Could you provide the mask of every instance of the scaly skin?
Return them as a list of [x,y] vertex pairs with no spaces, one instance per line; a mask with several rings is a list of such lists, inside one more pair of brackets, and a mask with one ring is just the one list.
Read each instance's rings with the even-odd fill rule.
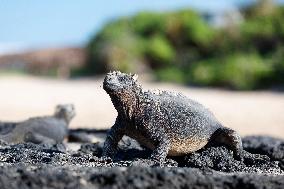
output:
[[126,74],[119,72],[112,72],[107,74],[104,80],[103,85],[104,90],[108,93],[118,113],[115,123],[109,131],[104,146],[103,156],[107,156],[111,157],[115,155],[118,143],[124,135],[134,138],[143,145],[153,150],[151,158],[160,164],[163,163],[167,155],[174,156],[182,156],[200,149],[206,145],[210,141],[219,142],[224,144],[231,148],[237,158],[242,159],[242,144],[240,136],[233,130],[222,126],[210,111],[200,104],[180,94],[166,91],[143,91],[141,86],[136,83],[137,75]]
[[68,104],[66,105],[58,105],[55,112],[53,116],[38,117],[32,118],[22,122],[16,123],[4,134],[0,135],[0,139],[5,141],[9,143],[15,143],[30,142],[39,144],[40,143],[47,143],[51,144],[62,143],[64,139],[68,134],[68,127],[69,123],[75,115],[74,105]]

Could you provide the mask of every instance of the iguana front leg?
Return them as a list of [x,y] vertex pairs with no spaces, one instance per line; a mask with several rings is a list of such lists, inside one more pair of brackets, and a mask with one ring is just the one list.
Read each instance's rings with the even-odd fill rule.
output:
[[165,161],[167,155],[170,148],[170,141],[167,137],[162,139],[161,139],[156,147],[153,151],[151,155],[151,159],[152,159],[161,166]]
[[121,140],[125,133],[125,131],[124,127],[117,117],[115,124],[111,127],[111,128],[108,133],[104,144],[102,156],[105,157],[111,157],[111,158],[116,154],[118,142]]

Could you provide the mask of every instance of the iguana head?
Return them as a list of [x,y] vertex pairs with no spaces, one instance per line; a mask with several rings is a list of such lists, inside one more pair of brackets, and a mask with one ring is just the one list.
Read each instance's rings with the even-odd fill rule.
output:
[[107,74],[104,80],[103,85],[104,90],[109,93],[113,93],[127,91],[132,91],[136,89],[138,85],[137,84],[136,82],[138,77],[136,74],[130,74],[122,73],[118,71],[114,71]]
[[133,74],[128,74],[122,73],[118,71],[114,71],[116,72],[111,72],[107,74],[104,80],[103,85],[104,90],[108,93],[115,107],[119,114],[129,118],[130,120],[132,116],[132,115],[136,108],[137,97],[141,90],[141,86],[136,83],[137,77],[137,75]]
[[76,115],[74,106],[72,105],[74,104],[60,104],[62,105],[57,105],[55,111],[55,117],[59,118],[63,118],[67,123],[71,123],[70,122],[75,115]]

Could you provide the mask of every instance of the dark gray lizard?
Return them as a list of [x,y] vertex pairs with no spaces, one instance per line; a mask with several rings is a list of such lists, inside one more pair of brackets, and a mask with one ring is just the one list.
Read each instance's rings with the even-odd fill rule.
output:
[[50,116],[38,117],[31,118],[22,122],[14,123],[12,129],[7,129],[6,133],[2,133],[2,135],[0,135],[0,139],[5,141],[9,143],[13,143],[30,142],[39,144],[40,143],[47,143],[51,144],[62,143],[64,139],[68,134],[68,126],[70,122],[75,115],[74,105],[69,104],[64,105],[57,105],[54,115]]
[[104,90],[108,93],[114,106],[118,113],[115,123],[111,128],[108,133],[104,146],[103,157],[107,156],[112,157],[116,152],[118,143],[122,138],[125,135],[137,140],[141,144],[153,150],[151,157],[157,163],[162,164],[167,156],[182,156],[198,150],[205,146],[209,142],[214,142],[223,143],[233,150],[235,157],[242,160],[242,144],[241,137],[233,130],[222,125],[209,110],[197,102],[186,97],[181,94],[165,91],[143,91],[141,86],[136,81],[138,76],[119,72],[112,72],[107,74],[104,80],[103,85]]

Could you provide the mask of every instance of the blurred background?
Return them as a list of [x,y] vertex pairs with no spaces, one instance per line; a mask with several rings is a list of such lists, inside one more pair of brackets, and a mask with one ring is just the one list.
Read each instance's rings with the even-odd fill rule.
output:
[[38,1],[32,0],[20,1],[0,0],[0,121],[18,121],[33,116],[52,114],[55,105],[62,103],[74,103],[78,114],[72,123],[72,127],[83,127],[106,128],[113,124],[116,114],[109,98],[101,87],[104,74],[111,70],[138,73],[145,88],[157,88],[181,92],[210,108],[224,125],[234,128],[243,135],[266,134],[284,138],[284,116],[281,116],[284,109],[284,0],[260,0],[194,0],[190,1],[182,0],[131,1],[127,0],[113,1],[108,0],[102,1]]

